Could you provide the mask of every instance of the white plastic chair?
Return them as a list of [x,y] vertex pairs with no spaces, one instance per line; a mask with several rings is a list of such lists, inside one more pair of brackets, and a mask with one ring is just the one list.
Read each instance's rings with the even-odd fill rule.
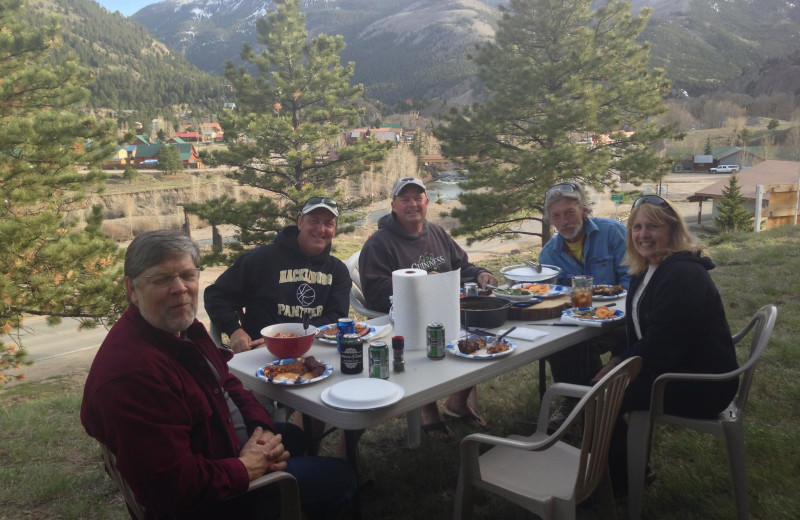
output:
[[[281,511],[281,518],[285,520],[301,520],[301,510],[298,484],[294,476],[285,472],[280,471],[267,474],[250,482],[248,492],[273,484],[278,485],[280,489]],[[146,510],[136,499],[132,490],[116,468],[116,455],[102,443],[98,441],[105,468],[124,498],[130,512],[137,520],[144,520],[146,516]]]
[[360,280],[360,276],[358,268],[358,262],[360,250],[349,257],[345,262],[349,272],[353,284],[351,288],[350,297],[350,305],[355,311],[369,319],[383,316],[386,314],[366,308],[365,299],[363,294]]
[[[577,504],[586,499],[599,485],[601,506],[606,517],[617,518],[608,466],[608,453],[610,438],[627,386],[641,369],[641,358],[633,357],[622,362],[592,387],[557,383],[548,388],[543,400],[535,433],[529,437],[515,436],[503,438],[482,434],[471,434],[461,441],[461,465],[455,501],[454,519],[471,518],[475,488],[493,492],[515,503],[546,520],[575,518]],[[551,401],[557,395],[582,398],[564,422],[552,435],[546,435]],[[581,414],[585,414],[582,439],[579,449],[560,440]],[[495,446],[479,457],[480,444],[490,444]]]
[[[641,516],[645,472],[652,442],[653,426],[657,423],[667,423],[690,428],[725,439],[733,484],[738,519],[748,519],[748,503],[745,458],[743,416],[750,388],[757,363],[768,343],[776,322],[777,308],[773,305],[766,305],[759,310],[743,330],[732,337],[736,344],[753,330],[748,360],[736,370],[722,374],[687,374],[671,373],[663,374],[654,381],[652,392],[650,410],[631,412],[627,442],[629,490],[629,520],[639,520]],[[707,419],[687,418],[664,413],[663,402],[665,387],[669,381],[728,381],[742,375],[736,399],[716,417]]]

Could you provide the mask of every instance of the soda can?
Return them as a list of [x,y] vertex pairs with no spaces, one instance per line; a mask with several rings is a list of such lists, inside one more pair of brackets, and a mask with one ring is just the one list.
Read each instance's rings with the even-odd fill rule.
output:
[[345,317],[347,318],[339,318],[337,324],[337,350],[341,353],[341,341],[342,337],[346,334],[350,334],[355,333],[355,323],[353,319]]
[[344,374],[350,375],[353,374],[358,374],[363,372],[363,342],[357,334],[353,333],[351,334],[345,334],[341,339],[340,344],[341,348],[340,355],[340,371]]
[[389,350],[387,344],[382,341],[375,341],[370,344],[368,349],[369,367],[369,377],[372,378],[389,379]]
[[446,350],[445,339],[445,331],[443,325],[440,323],[430,323],[426,328],[427,357],[431,359],[444,359]]

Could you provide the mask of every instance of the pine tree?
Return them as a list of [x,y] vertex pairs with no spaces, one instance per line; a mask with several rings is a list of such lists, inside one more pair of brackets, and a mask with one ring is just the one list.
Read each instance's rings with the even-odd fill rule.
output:
[[84,87],[92,78],[71,59],[54,66],[46,61],[59,42],[56,20],[34,30],[23,19],[20,0],[0,0],[0,160],[0,308],[0,386],[26,362],[26,353],[21,344],[25,334],[23,322],[26,316],[47,316],[51,323],[66,317],[78,318],[82,326],[93,326],[99,320],[115,316],[124,304],[124,296],[119,289],[118,251],[116,245],[104,237],[100,229],[101,216],[99,207],[94,207],[83,230],[75,216],[86,211],[86,194],[101,188],[104,176],[97,166],[116,150],[114,124],[99,121],[76,110],[87,101],[89,91]]
[[173,175],[183,172],[184,168],[183,160],[181,159],[180,152],[176,146],[168,145],[163,145],[159,151],[157,169],[168,175]]
[[[367,202],[358,198],[348,198],[338,188],[340,180],[357,177],[370,167],[366,162],[378,162],[388,149],[364,140],[354,145],[335,147],[342,132],[356,124],[361,113],[355,101],[364,94],[362,85],[349,86],[354,65],[341,66],[339,53],[346,47],[341,36],[333,37],[321,34],[309,40],[304,15],[299,12],[299,0],[276,1],[276,10],[256,22],[258,41],[265,48],[259,55],[246,44],[240,57],[251,66],[236,68],[229,63],[224,72],[236,95],[236,109],[219,117],[228,148],[214,154],[212,163],[235,167],[228,176],[240,184],[257,188],[263,193],[255,200],[240,202],[224,197],[199,205],[186,205],[186,211],[198,215],[214,224],[233,224],[239,228],[239,245],[231,245],[235,255],[242,247],[262,244],[269,241],[277,229],[294,221],[303,202],[313,194],[337,197],[341,208],[354,208]],[[257,75],[250,75],[249,70],[258,71]],[[339,232],[348,230],[340,224]]]
[[713,154],[713,150],[710,135],[707,138],[704,150],[704,154],[707,155],[711,155]]
[[718,232],[726,232],[749,231],[754,229],[754,216],[743,207],[742,197],[738,182],[737,175],[730,175],[728,186],[723,189],[723,197],[717,201],[717,216],[713,219]]
[[[658,156],[653,146],[658,140],[675,136],[675,126],[657,127],[654,116],[665,112],[663,97],[670,89],[662,69],[648,70],[649,45],[635,42],[649,19],[649,9],[633,19],[628,2],[609,0],[592,11],[592,0],[567,0],[555,3],[544,0],[510,0],[508,7],[503,7],[494,42],[484,43],[473,57],[490,100],[448,115],[449,125],[437,127],[436,133],[443,141],[443,153],[451,158],[465,157],[470,174],[460,199],[463,207],[452,212],[461,222],[455,233],[470,235],[469,241],[523,234],[540,235],[532,225],[523,231],[523,224],[541,220],[544,192],[551,184],[572,180],[598,189],[615,186],[620,178],[630,182],[661,179],[669,169],[668,161]],[[549,226],[543,226],[543,239],[549,238]],[[597,138],[589,145],[587,138]],[[622,130],[636,131],[629,135]]]

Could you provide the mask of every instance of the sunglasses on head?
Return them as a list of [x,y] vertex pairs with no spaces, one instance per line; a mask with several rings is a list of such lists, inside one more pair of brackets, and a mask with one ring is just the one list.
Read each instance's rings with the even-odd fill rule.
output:
[[338,205],[336,201],[332,198],[317,196],[315,196],[308,199],[304,205],[307,206],[319,204],[323,204],[331,208],[337,209]]
[[656,195],[645,195],[640,197],[634,202],[632,207],[635,208],[645,203],[654,205],[660,207],[669,207],[669,203],[661,197]]
[[571,182],[565,182],[554,185],[547,189],[545,195],[545,199],[546,199],[556,192],[563,193],[579,193],[579,187],[575,183]]

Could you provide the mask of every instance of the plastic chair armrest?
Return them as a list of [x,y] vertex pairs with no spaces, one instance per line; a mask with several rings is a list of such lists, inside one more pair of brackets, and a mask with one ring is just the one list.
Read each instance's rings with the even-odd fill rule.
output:
[[280,489],[281,511],[281,519],[300,520],[300,513],[301,509],[299,495],[299,490],[297,482],[294,476],[288,473],[281,471],[266,474],[251,481],[248,488],[248,492],[273,484],[278,485]]
[[550,416],[550,406],[555,396],[559,396],[581,398],[591,390],[592,386],[585,386],[566,383],[555,383],[547,389],[541,401],[538,421],[537,426],[537,433],[541,430],[538,425],[542,425],[546,426]]
[[659,376],[654,382],[652,387],[651,404],[650,409],[652,414],[663,414],[663,403],[665,390],[667,383],[675,381],[696,381],[721,382],[737,378],[750,366],[749,362],[730,372],[719,374],[695,373],[666,373]]

